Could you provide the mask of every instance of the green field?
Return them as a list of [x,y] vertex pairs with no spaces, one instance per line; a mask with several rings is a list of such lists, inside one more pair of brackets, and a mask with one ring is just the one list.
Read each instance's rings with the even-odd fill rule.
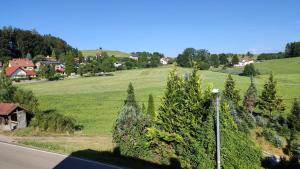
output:
[[[102,50],[103,52],[107,52],[108,55],[111,56],[113,55],[117,57],[128,57],[131,55],[128,53],[116,50]],[[96,56],[96,53],[101,51],[99,50],[81,50],[81,51],[84,57],[85,56]]]
[[[300,74],[300,57],[296,57],[294,58],[278,59],[265,61],[261,62],[257,62],[254,64],[256,69],[258,69],[261,74],[269,74],[273,71],[274,75],[289,74]],[[236,74],[242,73],[243,69],[243,67],[236,67],[232,68],[229,68],[224,71],[226,72]]]
[[[163,94],[168,74],[173,66],[163,66],[163,67],[143,69],[128,70],[115,72],[114,76],[104,77],[91,77],[72,79],[68,79],[60,81],[42,82],[20,85],[21,87],[32,90],[39,99],[41,109],[45,110],[52,109],[74,118],[84,127],[80,134],[93,136],[96,135],[111,135],[112,128],[113,124],[126,96],[126,90],[129,82],[132,82],[136,90],[137,99],[140,104],[147,103],[147,98],[149,94],[154,94],[156,109],[159,105],[160,99]],[[292,99],[300,96],[300,74],[295,70],[290,70],[295,73],[288,74],[281,73],[280,70],[276,70],[275,77],[278,81],[279,94],[282,95],[287,106],[286,114],[291,106]],[[212,84],[216,87],[223,88],[227,74],[218,72],[206,71],[201,71],[200,74],[203,80],[204,85]],[[233,75],[234,79],[236,80],[237,88],[241,90],[240,94],[243,95],[249,84],[249,78]],[[260,92],[264,83],[267,79],[269,75],[260,75],[254,79]],[[190,69],[177,68],[183,74],[190,71]],[[258,64],[266,64],[266,62]]]

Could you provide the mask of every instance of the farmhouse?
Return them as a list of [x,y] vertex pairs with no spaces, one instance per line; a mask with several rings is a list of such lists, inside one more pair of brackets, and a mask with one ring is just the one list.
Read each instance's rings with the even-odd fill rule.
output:
[[8,67],[19,67],[24,69],[25,70],[34,70],[34,65],[31,59],[23,58],[15,58],[17,59],[13,59],[9,61]]
[[22,108],[16,104],[8,103],[0,103],[0,129],[5,130],[12,130],[20,128],[24,128],[27,127],[27,120],[26,116],[27,114],[26,110]]
[[5,70],[6,76],[8,76],[12,78],[16,78],[29,77],[36,77],[36,73],[32,70],[27,70],[21,67],[14,66],[12,67],[7,67]]
[[243,59],[243,60],[239,62],[239,63],[234,65],[234,67],[242,67],[249,64],[254,63],[254,61],[252,60]]
[[138,60],[138,57],[136,56],[129,56],[130,59],[134,60]]
[[125,64],[123,63],[125,62],[114,62],[114,67],[118,68],[119,67]]
[[160,59],[160,63],[164,65],[168,64],[169,59],[167,57],[163,57]]

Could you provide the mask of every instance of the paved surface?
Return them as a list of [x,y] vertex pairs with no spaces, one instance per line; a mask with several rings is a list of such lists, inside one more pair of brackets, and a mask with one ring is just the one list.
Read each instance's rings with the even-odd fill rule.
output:
[[20,146],[6,143],[0,141],[0,169],[121,169],[118,167],[93,161],[82,159],[74,157],[69,157],[64,155],[48,152],[30,148]]

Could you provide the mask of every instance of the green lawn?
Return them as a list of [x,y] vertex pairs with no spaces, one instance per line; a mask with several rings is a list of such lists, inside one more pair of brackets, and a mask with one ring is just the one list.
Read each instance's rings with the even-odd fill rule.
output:
[[[111,56],[113,55],[117,57],[129,57],[130,55],[131,54],[122,51],[114,50],[102,50],[103,52],[107,52],[108,55]],[[84,57],[85,56],[95,56],[97,52],[100,52],[100,50],[81,50],[81,51]]]
[[[285,74],[300,74],[300,67],[299,69],[300,63],[300,57],[294,57],[296,58],[277,59],[259,62],[258,62],[254,64],[256,69],[258,69],[261,74],[269,74],[273,71],[274,75]],[[229,68],[224,71],[226,72],[236,74],[238,74],[242,72],[243,71],[243,67],[235,67],[233,68]]]
[[[139,104],[147,103],[147,98],[149,94],[153,94],[156,108],[159,106],[160,99],[163,94],[168,74],[172,68],[172,66],[164,66],[158,68],[138,69],[115,72],[114,76],[102,77],[91,77],[72,79],[68,79],[60,81],[44,82],[25,84],[18,85],[24,88],[32,90],[39,99],[41,110],[54,109],[62,113],[75,118],[79,124],[84,126],[81,134],[88,135],[110,135],[111,133],[113,124],[126,96],[126,90],[129,82],[133,83]],[[296,73],[294,74],[279,74],[274,77],[278,79],[279,93],[286,99],[285,101],[289,110],[291,99],[300,96],[300,92],[299,88],[300,84],[300,75]],[[202,71],[200,72],[204,85],[213,84],[214,86],[222,89],[226,78],[228,74],[208,71]],[[240,91],[242,96],[249,84],[249,78],[235,75],[233,76]],[[256,83],[259,91],[261,90],[264,83],[268,76],[266,75],[262,75],[255,78]],[[190,69],[186,69],[178,68],[182,75],[186,72],[190,71]]]

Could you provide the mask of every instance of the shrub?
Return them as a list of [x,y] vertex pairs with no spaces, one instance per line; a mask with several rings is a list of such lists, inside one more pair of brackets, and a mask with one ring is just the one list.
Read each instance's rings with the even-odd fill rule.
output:
[[58,113],[54,111],[43,111],[45,112],[41,112],[37,113],[32,123],[32,126],[40,129],[44,131],[57,132],[64,133],[64,132],[68,133],[72,133],[76,130],[81,128],[77,125],[76,126],[76,122],[74,119]]
[[274,146],[278,147],[282,147],[283,143],[282,139],[278,136],[276,132],[268,128],[264,128],[263,133],[262,131],[262,135],[266,138],[265,139],[271,142]]
[[255,117],[256,125],[262,127],[266,126],[268,123],[268,121],[263,117],[258,115],[256,116]]
[[255,69],[254,64],[249,64],[245,66],[243,72],[240,74],[243,76],[254,76],[259,75],[259,71]]

